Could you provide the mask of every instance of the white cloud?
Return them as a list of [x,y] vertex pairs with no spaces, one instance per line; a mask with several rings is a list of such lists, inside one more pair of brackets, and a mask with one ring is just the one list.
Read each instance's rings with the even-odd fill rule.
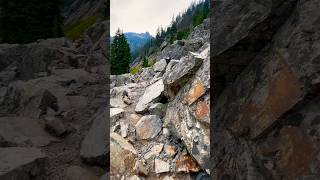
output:
[[173,16],[184,10],[188,8],[191,3],[199,0],[111,0],[110,6],[111,12],[111,18],[110,22],[111,26],[111,30],[110,32],[113,37],[117,28],[121,29],[125,32],[136,32],[140,33],[148,31],[155,36],[157,27],[163,25],[161,26],[165,27],[169,25]]

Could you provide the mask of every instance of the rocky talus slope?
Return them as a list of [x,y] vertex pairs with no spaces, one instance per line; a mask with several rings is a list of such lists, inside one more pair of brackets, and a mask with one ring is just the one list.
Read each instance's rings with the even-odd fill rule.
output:
[[267,179],[300,180],[304,179],[315,180],[320,178],[320,148],[319,144],[320,132],[320,100],[320,73],[320,0],[227,0],[225,1],[212,1],[211,33],[212,45],[211,49],[213,74],[212,78],[211,123],[211,174],[213,179]]
[[109,114],[108,99],[107,61],[108,55],[106,50],[108,42],[108,22],[102,22],[91,28],[81,40],[73,44],[64,38],[41,40],[34,43],[21,45],[17,44],[0,44],[0,180],[7,180],[86,180],[108,179],[103,175],[107,172],[108,156],[108,146],[107,142],[109,133],[106,120]]
[[210,67],[209,18],[204,23],[196,27],[186,40],[177,41],[172,44],[164,43],[161,51],[154,55],[156,62],[151,68],[143,68],[134,75],[126,74],[111,77],[111,85],[110,100],[111,106],[110,115],[111,119],[110,156],[111,165],[110,173],[111,179],[162,179],[166,180],[175,179],[187,180],[196,179],[209,179],[210,169],[210,122],[209,118],[210,110],[210,78],[209,71]]

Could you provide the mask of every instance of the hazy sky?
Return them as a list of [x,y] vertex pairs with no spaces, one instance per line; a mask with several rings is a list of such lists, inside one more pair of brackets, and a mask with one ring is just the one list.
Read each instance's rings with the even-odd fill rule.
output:
[[173,16],[186,9],[187,9],[190,4],[195,1],[200,1],[198,0],[111,0],[111,18],[111,32],[110,32],[113,37],[118,27],[125,32],[135,32],[142,33],[147,31],[154,36],[156,34],[156,30],[159,25],[165,27],[169,25]]

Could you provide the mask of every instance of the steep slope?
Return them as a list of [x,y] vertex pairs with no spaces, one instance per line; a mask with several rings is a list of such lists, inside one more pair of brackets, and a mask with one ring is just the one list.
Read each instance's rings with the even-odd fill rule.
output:
[[65,18],[65,23],[66,25],[70,25],[80,21],[80,20],[87,19],[90,17],[97,16],[103,11],[104,6],[106,2],[106,0],[67,0],[69,1],[65,1],[65,6],[63,10],[63,13],[66,19]]
[[319,87],[320,17],[320,2],[316,0],[259,0],[255,1],[245,0],[231,0],[229,1],[212,1],[212,19],[211,23],[213,28],[211,32],[212,44],[212,66],[213,70],[212,85],[212,110],[211,145],[211,164],[213,179],[316,179],[320,178],[319,159],[320,148],[318,140],[320,132],[319,123]]
[[[164,48],[160,53],[167,58],[158,57],[153,67],[140,69],[136,74],[126,74],[111,77],[111,90],[110,94],[111,110],[111,142],[110,146],[111,152],[111,179],[138,179],[142,178],[147,179],[181,179],[185,180],[198,179],[204,180],[209,179],[210,141],[210,122],[209,118],[210,110],[210,99],[209,95],[210,89],[209,77],[210,61],[209,28],[209,18],[204,23],[196,27],[186,40],[182,41],[178,41]],[[194,46],[194,42],[203,42],[198,46]],[[180,55],[180,49],[184,49],[185,53]]]

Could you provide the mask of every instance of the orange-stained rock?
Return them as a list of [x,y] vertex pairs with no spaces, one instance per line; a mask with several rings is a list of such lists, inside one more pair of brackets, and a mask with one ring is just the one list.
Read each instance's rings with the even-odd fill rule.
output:
[[[317,144],[313,143],[309,136],[304,133],[303,129],[296,127],[284,127],[279,133],[278,137],[269,137],[264,143],[257,147],[257,154],[264,156],[271,156],[277,153],[278,159],[276,162],[276,166],[286,175],[286,179],[293,179],[301,176],[311,174],[311,164],[317,161],[317,155],[319,152],[319,148]],[[315,163],[318,164],[319,162]]]
[[171,145],[165,145],[164,150],[166,154],[167,154],[169,158],[173,158],[176,153],[176,149],[177,150],[175,146]]
[[134,174],[134,168],[137,158],[137,153],[133,146],[126,140],[119,135],[115,133],[111,133],[110,137],[110,160],[111,164],[110,169],[110,175],[112,179],[118,177],[126,176]]
[[270,66],[274,63],[278,63],[278,71],[276,74],[268,73],[269,79],[270,79],[264,88],[266,88],[267,92],[266,97],[259,101],[255,99],[258,96],[262,96],[259,94],[265,90],[263,88],[257,89],[255,93],[240,107],[241,114],[240,115],[240,123],[242,126],[249,125],[250,129],[251,137],[255,138],[265,131],[269,127],[282,115],[295,105],[300,99],[301,94],[301,84],[294,73],[280,55],[274,61],[270,62]]
[[201,101],[197,103],[196,110],[196,118],[201,120],[208,117],[210,113],[210,108],[208,104],[205,102]]
[[312,162],[316,159],[317,153],[320,149],[315,149],[314,145],[307,135],[300,129],[296,127],[286,128],[281,130],[280,135],[282,139],[280,147],[280,159],[278,163],[278,166],[285,171],[288,176],[288,179],[292,179],[303,175],[307,175],[312,172],[310,172],[310,166]]
[[188,154],[186,155],[181,155],[177,161],[176,162],[176,171],[179,172],[199,172],[201,168],[200,167],[194,159]]
[[202,96],[205,92],[203,85],[198,81],[197,81],[189,91],[185,97],[185,99],[184,99],[188,104],[189,105],[190,105],[195,102],[198,98]]

